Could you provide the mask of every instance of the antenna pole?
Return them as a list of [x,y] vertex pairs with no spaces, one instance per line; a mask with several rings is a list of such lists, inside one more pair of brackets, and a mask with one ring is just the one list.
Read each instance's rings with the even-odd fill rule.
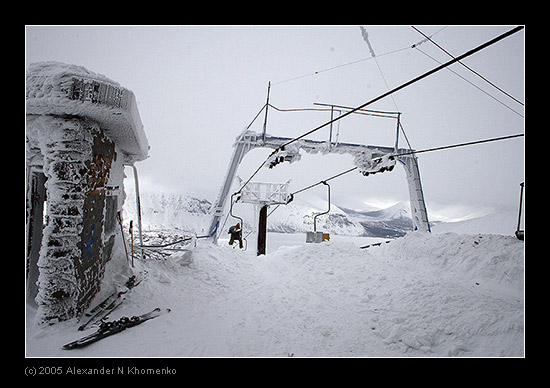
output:
[[271,84],[269,80],[268,85],[267,96],[265,108],[265,114],[263,127],[262,138],[262,143],[265,144],[266,128],[267,124],[268,110],[269,106],[270,86]]

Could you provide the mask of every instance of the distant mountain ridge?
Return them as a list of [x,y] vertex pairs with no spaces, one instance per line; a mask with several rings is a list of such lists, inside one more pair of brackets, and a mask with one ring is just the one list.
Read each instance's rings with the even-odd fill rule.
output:
[[365,231],[364,236],[377,237],[402,237],[409,231],[413,230],[413,224],[410,215],[410,208],[408,203],[404,202],[403,201],[384,209],[369,211],[358,211],[350,209],[342,208],[350,217],[358,221],[364,227]]
[[[401,202],[384,209],[365,211],[352,210],[332,204],[330,214],[317,217],[317,230],[339,235],[378,237],[394,238],[403,236],[413,229],[409,205],[405,202]],[[171,229],[194,232],[200,234],[206,233],[211,219],[210,210],[213,204],[204,198],[191,194],[142,193],[140,200],[143,226],[145,230],[160,229]],[[271,207],[272,212],[268,219],[268,231],[286,233],[301,233],[313,230],[314,215],[327,210],[325,201],[317,201],[309,202],[298,198],[287,205],[280,206],[275,210]],[[238,213],[244,220],[244,228],[249,230],[255,228],[254,211],[254,206],[238,204]],[[124,220],[137,219],[136,214],[135,198],[132,193],[128,193],[124,205]],[[225,226],[225,230],[234,220],[230,218]]]

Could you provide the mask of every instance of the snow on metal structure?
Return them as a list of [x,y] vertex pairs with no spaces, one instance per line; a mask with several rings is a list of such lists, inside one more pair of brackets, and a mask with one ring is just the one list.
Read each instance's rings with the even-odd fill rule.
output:
[[[313,154],[321,153],[352,154],[355,158],[355,164],[363,175],[368,175],[373,169],[382,167],[388,170],[394,169],[395,160],[390,155],[408,154],[395,157],[404,167],[407,176],[413,225],[415,230],[430,231],[420,177],[417,159],[408,149],[347,143],[328,143],[324,141],[302,139],[294,142],[283,151],[276,153],[265,165],[269,167],[281,162],[273,158],[280,158],[291,163],[301,159],[300,150]],[[237,138],[233,146],[234,150],[231,159],[224,181],[215,204],[212,209],[212,219],[209,231],[215,243],[220,230],[218,230],[228,196],[239,165],[246,154],[251,150],[257,148],[266,148],[277,149],[288,142],[291,138],[271,136],[248,130],[244,130]]]
[[257,255],[266,254],[267,217],[267,210],[270,205],[275,205],[286,204],[289,200],[289,188],[290,180],[284,183],[258,182],[250,182],[244,187],[236,201],[254,204],[258,228],[257,231]]
[[142,125],[133,93],[112,80],[81,67],[54,62],[42,62],[30,65],[27,71],[26,94],[26,192],[27,292],[28,300],[37,304],[39,319],[43,321],[70,319],[83,313],[99,290],[107,264],[111,261],[111,267],[121,271],[125,270],[126,261],[111,260],[114,251],[121,245],[123,239],[120,220],[124,195],[123,182],[125,166],[147,158],[149,146]]
[[288,187],[289,189],[290,179],[287,182],[283,183],[257,182],[251,182],[245,187],[241,193],[240,202],[260,205],[287,204],[289,194]]

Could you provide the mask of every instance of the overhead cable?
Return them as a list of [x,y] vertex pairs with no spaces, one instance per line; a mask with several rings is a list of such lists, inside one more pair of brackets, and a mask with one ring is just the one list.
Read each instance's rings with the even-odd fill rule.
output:
[[[458,60],[458,63],[467,69],[471,72],[479,77],[490,85],[498,90],[516,102],[523,106],[525,104],[519,100],[508,93],[501,88],[496,85],[485,77],[462,62]],[[413,29],[425,37],[427,41],[429,41],[445,53],[452,58],[454,58],[454,56],[433,40],[432,41],[431,36],[426,35],[421,31],[417,27],[411,26]]]
[[[399,157],[442,150],[461,147],[473,145],[504,140],[525,136],[522,132],[519,134],[511,135],[468,142],[436,147],[421,150],[402,153],[391,154],[390,156],[394,156]],[[324,182],[329,181],[349,173],[358,169],[358,167],[356,166],[332,176],[293,192],[289,195],[293,196],[304,191],[308,190],[321,184]],[[381,158],[376,158],[372,160],[380,159]]]
[[[274,86],[279,85],[285,83],[307,77],[320,74],[321,73],[334,70],[354,64],[374,59],[371,57],[367,57],[342,64],[320,70],[305,74],[295,77],[274,83],[271,85]],[[412,46],[407,45],[407,46],[377,55],[380,57],[392,54],[409,49],[414,47],[414,45]]]
[[[380,74],[383,80],[387,90],[391,89],[390,88],[385,76],[379,63],[376,57],[369,40],[368,39],[368,35],[363,27],[360,27],[363,38],[366,42],[368,46],[372,56],[374,59]],[[399,130],[401,130],[409,148],[409,149],[413,149],[406,134],[403,126],[401,120],[400,115],[398,118],[398,131],[396,137],[396,141],[395,146],[396,150],[399,138]],[[424,43],[427,39],[411,46],[411,48],[416,48],[420,45]],[[393,95],[390,96],[395,107],[399,112],[397,104]],[[432,36],[438,33],[447,27],[443,27],[433,34]]]
[[[344,109],[348,110],[351,109],[355,109],[352,107],[348,107],[340,105],[320,103],[313,103],[313,105],[331,107],[333,108],[293,108],[287,109],[279,108],[271,104],[269,106],[277,111],[282,112],[299,112],[310,111],[325,112],[336,111],[341,113]],[[386,118],[396,118],[395,115],[401,114],[398,112],[374,110],[359,110],[354,113],[362,115]],[[333,109],[335,108],[342,108],[340,109]]]
[[[371,55],[369,57],[356,60],[342,64],[320,70],[298,76],[292,78],[277,82],[272,84],[272,86],[278,85],[296,80],[307,77],[330,71],[344,67],[358,63],[374,59]],[[377,57],[381,57],[389,55],[403,51],[421,45],[427,41],[427,39],[423,39],[423,40],[414,44],[403,47],[386,52],[377,55]],[[431,37],[448,27],[444,27],[429,36]]]
[[399,86],[345,113],[340,116],[321,125],[289,141],[278,148],[275,152],[323,128],[328,125],[341,119],[363,108],[388,96],[425,78],[447,67],[448,66],[482,50],[487,47],[523,29],[523,26],[519,26],[502,34],[491,40],[486,42],[447,62],[411,80],[406,82]]
[[406,82],[395,88],[386,92],[379,96],[343,114],[338,117],[327,122],[289,141],[275,149],[270,155],[256,170],[237,192],[240,193],[245,187],[268,161],[270,157],[285,147],[321,129],[328,125],[337,121],[357,111],[394,93],[431,75],[447,67],[448,66],[480,51],[523,29],[525,26],[518,26],[484,43],[441,65],[434,68],[411,80]]
[[416,151],[412,151],[404,153],[396,154],[399,158],[401,156],[414,155],[429,152],[447,149],[461,147],[478,144],[504,140],[526,136],[522,133],[519,134],[511,135],[500,137],[492,138],[481,140],[462,143],[451,145],[437,147]]
[[[519,112],[514,109],[510,106],[489,93],[477,85],[461,75],[450,68],[446,69],[451,72],[480,91],[497,102],[516,114],[521,117],[524,118],[524,116]],[[442,63],[436,59],[428,54],[424,51],[417,47],[416,48],[418,51],[437,63]]]

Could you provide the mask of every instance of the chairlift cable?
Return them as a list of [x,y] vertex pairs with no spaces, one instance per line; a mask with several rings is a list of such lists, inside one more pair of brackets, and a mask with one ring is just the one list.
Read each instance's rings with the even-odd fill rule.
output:
[[388,91],[377,97],[351,110],[334,119],[327,122],[293,139],[279,147],[276,151],[293,143],[323,128],[328,125],[345,117],[394,93],[411,85],[449,66],[484,49],[517,32],[523,29],[525,26],[518,26],[464,53],[459,56],[452,59],[433,69],[428,71],[413,79],[408,81],[393,89]]
[[289,141],[275,149],[260,165],[235,194],[241,193],[245,186],[248,184],[267,162],[271,156],[275,154],[280,150],[289,145],[323,128],[328,125],[364,108],[369,105],[382,99],[433,74],[445,68],[454,63],[459,61],[480,51],[521,30],[525,27],[523,26],[518,26],[482,44],[439,66],[420,75],[413,79],[408,81],[393,89],[388,91],[377,97],[319,126]]
[[[519,104],[524,106],[525,104],[505,91],[501,88],[496,85],[485,77],[462,62],[458,60],[458,63],[483,80]],[[452,58],[454,58],[454,56],[440,45],[434,41],[417,28],[413,26],[411,26],[413,29],[425,37],[429,41],[445,53]]]
[[509,139],[526,136],[522,133],[517,134],[505,136],[480,140],[450,145],[431,148],[426,149],[417,151],[412,151],[404,153],[397,154],[392,156],[400,157],[402,156],[413,155],[429,152],[466,146],[484,143],[497,141]]
[[[390,154],[390,156],[400,157],[405,156],[442,150],[467,146],[484,143],[497,141],[510,139],[524,136],[524,133],[500,137],[486,139],[456,144],[437,147],[430,148],[421,150],[395,154]],[[327,181],[329,181],[344,175],[359,168],[356,166],[313,184],[298,190],[291,193],[292,197],[294,195],[310,189]],[[376,158],[372,160],[380,159]]]
[[[505,103],[489,93],[481,88],[480,87],[461,75],[450,68],[446,68],[448,70],[460,78],[491,98],[505,107],[519,116],[523,118],[525,117],[520,113]],[[425,52],[418,48],[416,48],[418,51],[434,61],[438,63],[442,63],[436,59]]]
[[[400,118],[400,110],[392,94],[390,96],[395,107],[398,112],[398,125],[396,139],[395,147],[397,151],[397,146],[399,138],[399,129],[402,132],[408,146],[409,150],[412,150],[412,147],[403,127],[402,122]],[[385,76],[380,65],[373,52],[369,42],[367,38],[365,38],[370,48],[376,63],[378,69],[380,73],[385,85],[387,90],[391,89],[390,88]],[[416,47],[425,42],[422,41],[410,47],[412,48]],[[447,27],[443,27],[432,35],[432,36],[440,32]],[[363,29],[361,29],[361,30],[363,34]],[[416,159],[415,162],[416,164]]]

